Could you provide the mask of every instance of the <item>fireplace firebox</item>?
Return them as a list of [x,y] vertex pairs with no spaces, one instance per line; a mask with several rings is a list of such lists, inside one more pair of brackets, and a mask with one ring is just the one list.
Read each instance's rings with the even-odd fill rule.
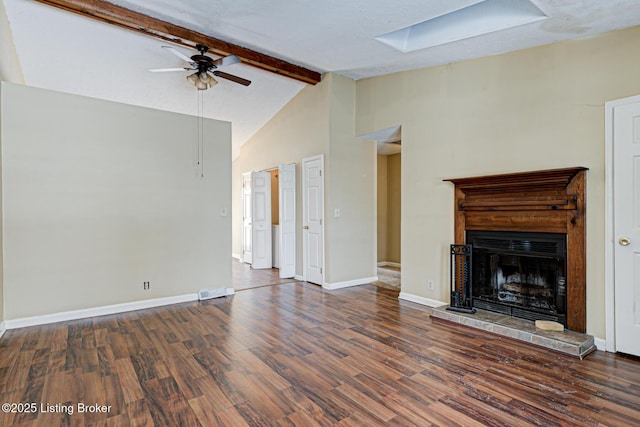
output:
[[473,266],[472,273],[473,290],[472,301],[473,307],[531,320],[553,320],[567,326],[566,313],[567,299],[566,278],[566,234],[558,233],[505,232],[497,231],[467,231],[466,240],[472,247]]

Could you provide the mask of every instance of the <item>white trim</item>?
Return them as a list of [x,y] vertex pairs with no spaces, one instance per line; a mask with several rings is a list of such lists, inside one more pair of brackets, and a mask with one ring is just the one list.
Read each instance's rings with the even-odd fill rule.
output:
[[13,329],[59,322],[119,313],[144,309],[173,304],[198,300],[198,293],[137,301],[125,303],[64,312],[50,314],[39,316],[21,318],[10,320],[5,320],[6,329]]
[[241,197],[242,201],[241,214],[241,224],[242,229],[241,240],[242,238],[240,259],[242,262],[250,264],[252,261],[252,256],[251,252],[246,251],[246,247],[245,245],[249,237],[247,234],[252,235],[252,232],[247,233],[247,228],[250,228],[251,218],[249,218],[248,224],[245,216],[247,209],[246,205],[247,187],[249,188],[249,194],[251,190],[251,176],[252,172],[250,171],[248,172],[242,173],[242,190]]
[[401,264],[399,263],[385,261],[383,262],[378,262],[377,265],[379,267],[384,267],[388,266],[390,267],[401,268]]
[[614,108],[623,105],[638,102],[640,102],[640,95],[631,97],[605,102],[605,243],[604,247],[605,251],[605,332],[606,334],[605,345],[606,350],[610,352],[616,352],[615,329],[615,286],[614,267],[615,239],[614,232],[615,226],[613,205],[614,201],[613,162],[614,155],[613,138],[613,120]]
[[323,283],[323,289],[330,290],[334,290],[349,287],[361,285],[365,284],[369,284],[378,280],[378,276],[373,276],[375,277],[363,278],[340,282],[330,283]]
[[605,102],[605,242],[604,246],[605,258],[605,331],[607,339],[606,344],[607,351],[616,352],[615,339],[615,311],[614,288],[614,259],[613,230],[614,226],[613,213],[613,111],[615,102]]
[[607,342],[605,339],[594,337],[594,343],[597,349],[603,351],[610,351],[606,348],[607,346]]
[[7,329],[6,324],[4,321],[2,322],[0,322],[0,339],[3,336]]
[[300,281],[305,281],[303,276],[301,275],[295,275],[294,278],[295,280]]
[[431,307],[439,307],[443,306],[448,305],[448,303],[419,296],[403,292],[400,292],[398,299],[409,301],[412,302]]
[[234,258],[238,260],[238,261],[242,261],[242,256],[240,254],[232,253],[232,258]]

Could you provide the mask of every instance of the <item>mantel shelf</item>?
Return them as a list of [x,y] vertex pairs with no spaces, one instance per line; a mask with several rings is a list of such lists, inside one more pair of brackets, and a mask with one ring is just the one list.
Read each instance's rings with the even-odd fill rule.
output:
[[584,167],[574,167],[570,168],[554,169],[547,170],[482,176],[461,178],[445,179],[444,181],[452,182],[460,189],[468,194],[477,192],[484,193],[519,193],[525,191],[529,191],[537,193],[541,191],[563,191],[569,184],[577,174],[588,169]]

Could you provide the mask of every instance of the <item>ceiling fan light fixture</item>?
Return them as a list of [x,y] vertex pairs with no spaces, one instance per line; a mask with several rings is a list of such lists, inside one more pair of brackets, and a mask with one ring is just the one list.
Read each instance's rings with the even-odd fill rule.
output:
[[205,83],[210,87],[212,87],[218,84],[218,81],[213,78],[210,74],[206,72],[202,72],[199,76],[200,80]]
[[208,89],[209,86],[204,82],[202,80],[198,79],[195,84],[196,88],[199,90],[204,90]]
[[197,73],[193,73],[193,74],[187,76],[186,79],[188,80],[195,85],[198,80],[198,75]]
[[199,90],[205,90],[214,86],[218,84],[218,81],[205,71],[201,72],[197,72],[187,76],[187,80],[188,80]]

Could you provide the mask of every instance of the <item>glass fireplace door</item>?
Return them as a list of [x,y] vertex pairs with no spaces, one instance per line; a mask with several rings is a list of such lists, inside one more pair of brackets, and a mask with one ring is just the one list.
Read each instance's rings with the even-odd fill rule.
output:
[[566,234],[477,231],[468,231],[467,242],[472,245],[473,263],[472,279],[473,287],[473,306],[479,308],[534,320],[554,320],[566,324]]

